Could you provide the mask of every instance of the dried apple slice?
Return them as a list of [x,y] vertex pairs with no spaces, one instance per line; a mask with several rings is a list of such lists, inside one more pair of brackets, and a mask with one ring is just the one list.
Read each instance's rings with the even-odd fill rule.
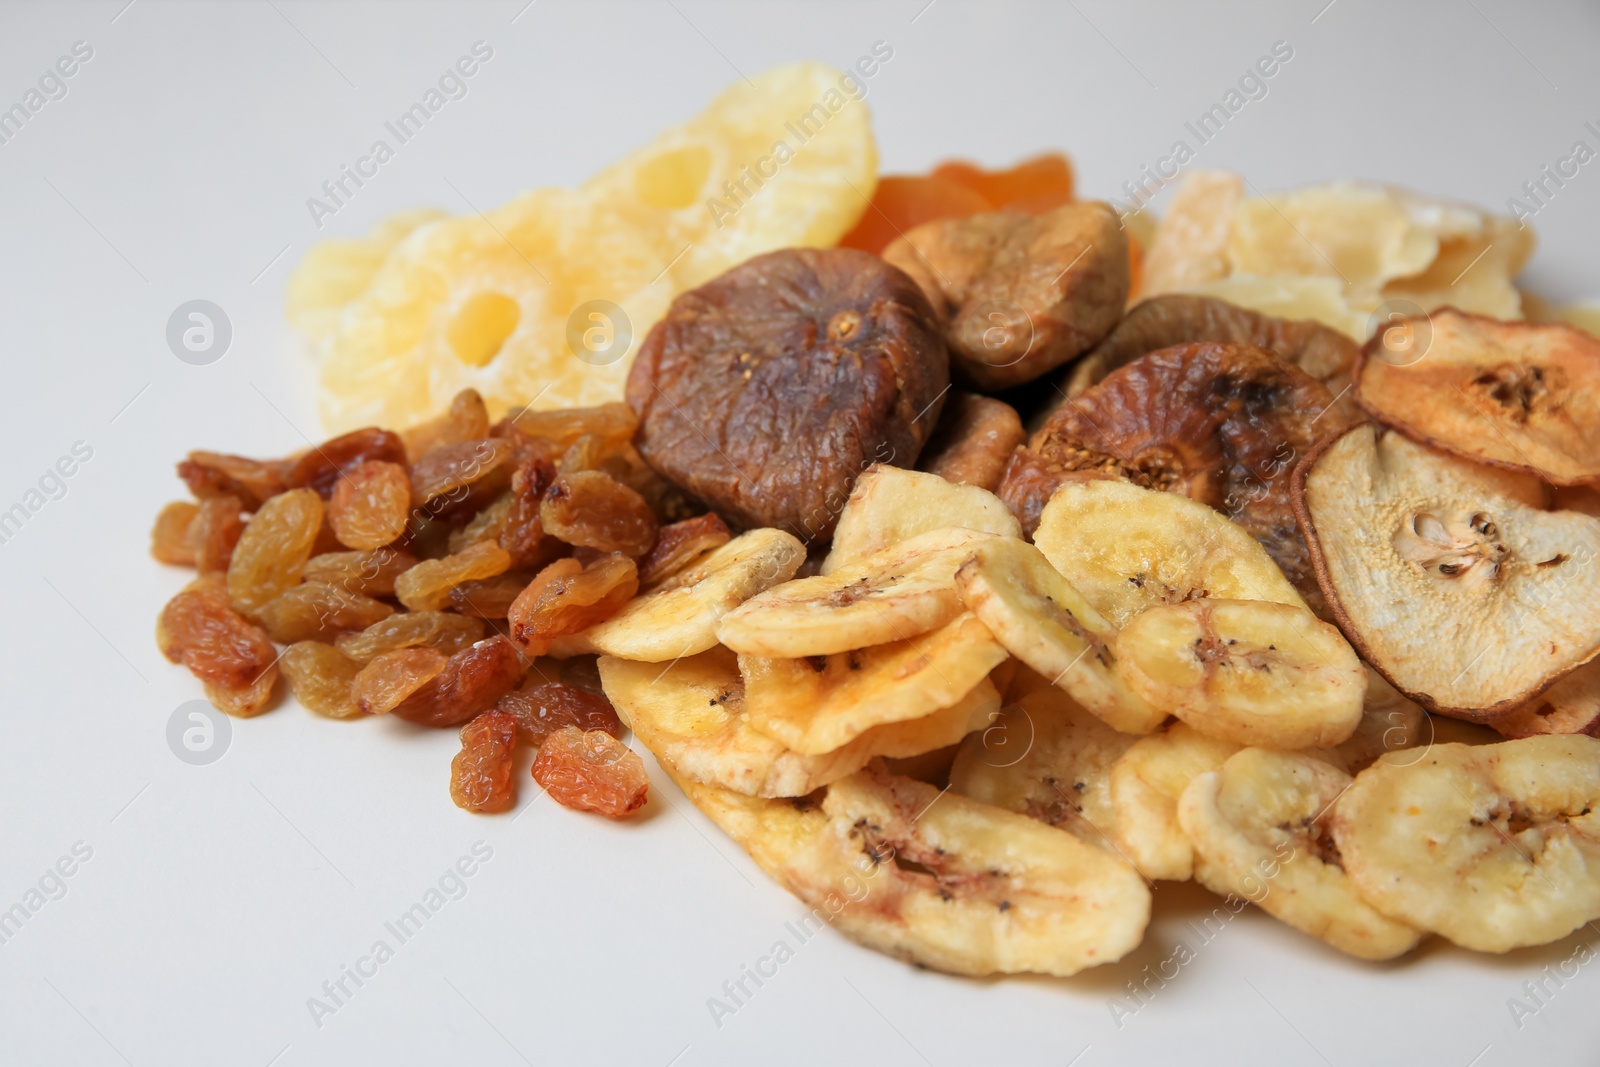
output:
[[1571,511],[1541,511],[1497,490],[1505,483],[1498,473],[1440,453],[1367,424],[1322,443],[1294,472],[1295,505],[1327,600],[1341,628],[1364,658],[1407,696],[1435,712],[1483,723],[1507,715],[1600,652],[1600,520]]
[[1600,480],[1600,339],[1568,325],[1499,321],[1446,308],[1401,324],[1432,336],[1420,358],[1398,360],[1389,355],[1380,332],[1362,350],[1353,375],[1357,402],[1377,419],[1414,438],[1480,462],[1534,473],[1558,485],[1590,484]]

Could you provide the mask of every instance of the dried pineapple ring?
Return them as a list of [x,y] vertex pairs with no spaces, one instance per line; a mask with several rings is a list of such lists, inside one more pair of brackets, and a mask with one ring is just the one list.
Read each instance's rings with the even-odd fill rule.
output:
[[1194,848],[1194,878],[1219,895],[1233,894],[1250,900],[1280,920],[1351,955],[1372,960],[1392,959],[1414,947],[1423,936],[1420,930],[1387,917],[1366,903],[1322,841],[1324,813],[1350,784],[1352,778],[1332,766],[1310,757],[1247,748],[1230,757],[1220,770],[1199,775],[1186,788],[1177,807],[1180,825]]
[[1015,538],[998,538],[974,547],[955,577],[967,606],[1011,654],[1060,687],[1113,728],[1137,735],[1156,730],[1168,715],[1129,688],[1118,671],[1112,643],[1115,630],[1051,564],[1037,548]]
[[1182,722],[1175,722],[1165,732],[1137,740],[1112,766],[1110,774],[1110,792],[1118,841],[1122,850],[1142,874],[1151,879],[1182,881],[1192,877],[1193,850],[1177,819],[1177,803],[1193,778],[1218,769],[1242,747],[1234,743],[1207,737]]
[[971,730],[984,728],[998,712],[1000,701],[996,688],[985,679],[957,703],[919,719],[875,727],[834,752],[810,756],[795,753],[750,726],[745,712],[743,685],[733,653],[719,648],[675,662],[664,671],[657,665],[602,656],[598,662],[603,688],[620,716],[650,751],[689,780],[752,796],[799,797],[862,769],[873,757],[906,758],[955,744]]
[[1011,537],[1021,537],[1020,525],[997,495],[978,487],[953,484],[938,475],[875,463],[858,478],[841,512],[833,536],[831,549],[819,571],[826,576],[846,564],[929,531],[957,527]]
[[762,869],[812,908],[811,915],[865,946],[922,966],[962,975],[1031,972],[1065,976],[1118,959],[1138,945],[1150,915],[1150,893],[1133,869],[1109,853],[1034,820],[872,768],[829,786],[821,802],[754,799],[688,781],[667,765],[690,800],[749,853]]
[[1322,622],[1303,608],[1257,601],[1204,599],[1150,608],[1127,625],[1118,636],[1118,671],[1131,690],[1157,708],[1173,713],[1203,733],[1236,743],[1285,749],[1332,746],[1347,741],[1361,719],[1367,679],[1356,654],[1336,627]]
[[315,342],[322,342],[335,331],[343,309],[365,292],[374,276],[395,246],[414,230],[425,224],[448,216],[438,209],[417,208],[395,214],[379,222],[364,239],[329,239],[312,246],[291,274],[286,287],[285,316],[291,327]]
[[913,637],[948,623],[963,610],[954,575],[973,547],[989,535],[966,529],[945,529],[922,534],[838,568],[830,574],[792,580],[762,592],[724,616],[717,629],[720,642],[737,652],[770,657],[796,657],[832,654]]
[[815,756],[840,748],[874,726],[921,718],[956,702],[1008,656],[976,617],[965,612],[941,628],[910,639],[829,656],[795,659],[740,656],[740,667],[745,680],[750,725],[797,752]]
[[1072,483],[1057,489],[1043,509],[1034,541],[1051,563],[1113,626],[1120,628],[1149,606],[1204,596],[1268,601],[1305,608],[1304,602],[1263,547],[1242,528],[1208,506],[1175,493],[1156,491],[1114,479]]
[[1345,868],[1364,897],[1387,915],[1439,934],[1470,950],[1497,952],[1554,941],[1600,915],[1600,740],[1582,735],[1547,735],[1480,746],[1434,744],[1420,760],[1410,753],[1387,756],[1362,773],[1335,806],[1330,825]]
[[949,773],[950,788],[962,795],[1057,826],[1090,843],[1117,851],[1115,810],[1110,795],[1110,768],[1139,738],[1112,729],[1058,688],[1046,685],[1004,709],[989,727],[966,737]]
[[634,597],[614,616],[568,639],[557,639],[562,656],[596,652],[630,660],[662,662],[706,651],[717,645],[716,626],[725,614],[761,591],[790,579],[805,558],[805,547],[789,533],[761,527],[745,533],[706,554],[647,593]]

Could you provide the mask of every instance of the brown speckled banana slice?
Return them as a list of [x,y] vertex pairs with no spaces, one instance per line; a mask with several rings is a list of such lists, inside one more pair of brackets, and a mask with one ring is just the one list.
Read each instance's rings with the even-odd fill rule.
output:
[[1117,851],[1115,818],[1110,790],[1110,768],[1138,738],[1112,729],[1056,686],[1037,689],[1003,710],[990,726],[966,737],[948,775],[951,788],[964,796],[1034,818],[1069,831],[1089,843]]
[[1600,740],[1582,735],[1547,735],[1487,745],[1436,744],[1423,751],[1389,754],[1361,773],[1334,806],[1330,827],[1345,868],[1364,897],[1384,913],[1478,951],[1497,952],[1553,941],[1600,917]]
[[795,751],[813,756],[840,748],[875,726],[923,717],[956,702],[1006,658],[1006,652],[971,613],[964,613],[941,628],[910,639],[829,656],[794,659],[739,656],[750,725]]
[[922,718],[875,727],[833,752],[809,756],[797,754],[749,725],[744,707],[744,691],[734,654],[719,648],[677,661],[664,670],[660,665],[600,657],[599,667],[603,688],[620,716],[647,748],[689,780],[753,796],[800,797],[859,770],[876,755],[903,759],[957,743],[967,732],[987,726],[999,709],[999,694],[986,679],[954,704]]
[[1194,777],[1219,769],[1242,746],[1206,737],[1183,722],[1175,722],[1164,732],[1138,740],[1111,767],[1110,790],[1118,839],[1126,855],[1147,878],[1181,881],[1192,877],[1193,849],[1177,820],[1177,802]]
[[1168,716],[1131,689],[1116,670],[1115,629],[1053,566],[1039,549],[1017,538],[994,538],[974,547],[955,577],[964,601],[1003,646],[1021,661],[1071,694],[1074,699],[1114,728],[1127,733],[1146,734],[1156,729]]
[[1129,622],[1117,637],[1118,670],[1130,689],[1157,708],[1171,712],[1204,734],[1237,743],[1284,749],[1332,746],[1348,740],[1361,718],[1367,679],[1358,657],[1337,628],[1319,620],[1305,608],[1259,601],[1205,599],[1152,607]]
[[806,557],[805,547],[795,536],[779,530],[761,527],[742,534],[704,556],[651,591],[633,599],[614,616],[552,649],[552,654],[568,655],[583,652],[597,652],[631,660],[662,662],[708,650],[717,644],[716,624],[729,611],[761,591],[790,579]]
[[884,772],[875,765],[828,787],[822,799],[760,800],[675,777],[692,802],[748,852],[762,869],[812,908],[804,923],[814,928],[829,924],[859,943],[907,961],[938,970],[967,975],[1032,972],[1063,976],[1118,959],[1139,944],[1150,913],[1150,893],[1135,871],[1113,855],[1037,821]]
[[721,618],[717,632],[722,644],[742,654],[790,658],[837,653],[910,638],[948,623],[964,609],[953,576],[974,545],[993,535],[952,527],[924,533],[841,566],[828,574],[788,581],[758,594]]
[[978,487],[954,484],[937,475],[878,464],[861,474],[842,510],[833,537],[831,550],[821,565],[820,573],[828,576],[843,565],[929,531],[959,526],[1000,536],[1021,537],[1021,526],[998,496]]
[[1188,784],[1178,804],[1178,820],[1194,851],[1194,878],[1213,891],[1248,899],[1282,921],[1355,957],[1374,960],[1390,959],[1411,950],[1424,934],[1417,928],[1384,916],[1364,900],[1325,841],[1327,813],[1352,779],[1334,766],[1307,756],[1247,748],[1230,757],[1218,771],[1201,774]]
[[1056,491],[1044,508],[1034,540],[1053,566],[1118,629],[1148,607],[1206,596],[1267,601],[1305,607],[1305,603],[1263,547],[1249,533],[1207,505],[1177,494],[1150,490],[1112,479],[1069,484]]

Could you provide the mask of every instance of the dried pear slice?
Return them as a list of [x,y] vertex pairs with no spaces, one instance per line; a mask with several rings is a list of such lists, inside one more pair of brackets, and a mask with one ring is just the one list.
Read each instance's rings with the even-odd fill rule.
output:
[[838,749],[873,727],[923,717],[957,702],[1008,655],[972,613],[964,613],[941,628],[914,638],[823,657],[787,658],[739,656],[744,683],[750,725],[797,752],[813,756]]
[[1367,678],[1359,660],[1338,629],[1301,608],[1258,601],[1206,599],[1153,607],[1132,620],[1118,635],[1118,671],[1130,689],[1154,707],[1174,714],[1204,734],[1238,743],[1285,749],[1333,746],[1348,740],[1362,717]]
[[1112,727],[1133,734],[1150,734],[1168,716],[1131,689],[1117,670],[1117,658],[1112,644],[1117,632],[1050,563],[1039,549],[1015,538],[995,538],[972,549],[955,577],[965,604],[1012,655],[1068,693]]
[[1532,701],[1508,715],[1494,721],[1493,728],[1505,737],[1518,738],[1549,734],[1586,734],[1600,737],[1600,661],[1592,661],[1564,677]]
[[1587,736],[1549,735],[1480,746],[1434,744],[1420,760],[1410,753],[1388,755],[1360,774],[1335,805],[1329,825],[1345,868],[1363,896],[1383,913],[1477,951],[1496,952],[1553,941],[1600,917],[1600,742]]
[[1244,529],[1205,505],[1178,494],[1158,492],[1120,481],[1104,480],[1070,484],[1056,491],[1044,509],[1034,541],[1053,566],[1115,627],[1119,628],[1148,607],[1206,596],[1267,601],[1305,607],[1305,602],[1264,549]]
[[1577,512],[1538,510],[1498,491],[1504,476],[1364,424],[1320,445],[1294,473],[1296,508],[1331,609],[1364,660],[1383,673],[1396,688],[1431,711],[1484,723],[1509,714],[1600,652],[1600,522]]
[[924,967],[964,975],[1033,972],[1064,976],[1120,958],[1139,944],[1149,918],[1151,894],[1134,870],[1116,857],[1051,826],[871,767],[828,787],[821,799],[761,800],[685,780],[668,765],[691,802],[749,853],[759,866],[812,909],[811,915],[863,945]]
[[873,757],[906,758],[954,745],[971,731],[986,728],[1000,710],[999,694],[986,678],[956,703],[922,718],[872,728],[838,750],[818,755],[799,755],[749,725],[744,704],[744,687],[733,652],[719,648],[674,662],[665,671],[658,665],[601,656],[598,662],[602,686],[623,721],[652,753],[690,780],[753,796],[800,797],[863,768]]
[[1410,950],[1423,938],[1422,930],[1387,917],[1365,901],[1340,865],[1338,854],[1325,846],[1325,815],[1353,780],[1337,768],[1310,757],[1248,747],[1229,758],[1218,771],[1202,774],[1189,783],[1178,804],[1178,819],[1195,852],[1194,878],[1216,893],[1243,896],[1282,921],[1350,955],[1369,960],[1391,959]]
[[1476,461],[1534,473],[1557,485],[1594,484],[1600,476],[1600,339],[1568,325],[1507,322],[1446,308],[1396,325],[1431,337],[1421,355],[1398,359],[1389,354],[1385,330],[1374,336],[1363,349],[1353,374],[1356,399],[1373,417],[1417,439]]
[[1021,531],[1016,519],[995,495],[978,487],[953,484],[938,475],[875,464],[858,478],[840,514],[833,534],[832,547],[819,572],[826,576],[844,565],[929,531],[959,527],[1002,536],[1021,537]]
[[837,568],[829,574],[791,580],[761,592],[721,618],[716,631],[721,643],[737,652],[770,657],[796,657],[832,654],[913,637],[946,624],[964,610],[954,574],[976,544],[991,536],[974,530],[954,528],[923,533]]

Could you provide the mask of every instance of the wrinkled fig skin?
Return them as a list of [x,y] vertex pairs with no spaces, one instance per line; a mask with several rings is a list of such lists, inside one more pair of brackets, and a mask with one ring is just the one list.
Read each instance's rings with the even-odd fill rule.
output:
[[1065,205],[1036,217],[1012,210],[924,223],[896,240],[884,251],[884,258],[914,278],[944,319],[955,378],[984,391],[994,391],[1033,380],[1091,348],[1115,325],[1125,306],[1131,282],[1126,237],[1112,208],[1097,201]]
[[932,309],[913,280],[875,256],[851,249],[787,249],[756,257],[674,300],[666,316],[650,331],[630,372],[626,398],[640,418],[636,446],[651,467],[731,522],[743,527],[777,527],[811,544],[827,541],[857,476],[875,461],[912,466],[938,420],[949,381],[948,354]]
[[1012,407],[1002,401],[972,393],[952,391],[946,401],[944,411],[933,435],[926,444],[918,468],[959,485],[973,485],[992,492],[998,487],[1012,453],[1026,438],[1020,418]]
[[1026,447],[1015,452],[998,492],[1030,536],[1050,495],[1066,481],[1114,476],[1147,488],[1180,493],[1213,507],[1241,525],[1260,542],[1317,614],[1325,615],[1322,595],[1290,505],[1290,474],[1296,461],[1308,452],[1319,434],[1343,429],[1349,423],[1337,409],[1329,410],[1333,397],[1321,383],[1261,347],[1206,343],[1172,346],[1137,358],[1057,409]]
[[[1070,369],[1063,383],[1066,395],[1073,398],[1139,356],[1174,345],[1205,341],[1252,345],[1264,348],[1327,385],[1337,397],[1345,387],[1360,346],[1355,341],[1335,329],[1313,321],[1291,321],[1270,316],[1211,297],[1175,293],[1148,298],[1132,308],[1111,333]],[[1050,412],[1039,415],[1041,422]]]

